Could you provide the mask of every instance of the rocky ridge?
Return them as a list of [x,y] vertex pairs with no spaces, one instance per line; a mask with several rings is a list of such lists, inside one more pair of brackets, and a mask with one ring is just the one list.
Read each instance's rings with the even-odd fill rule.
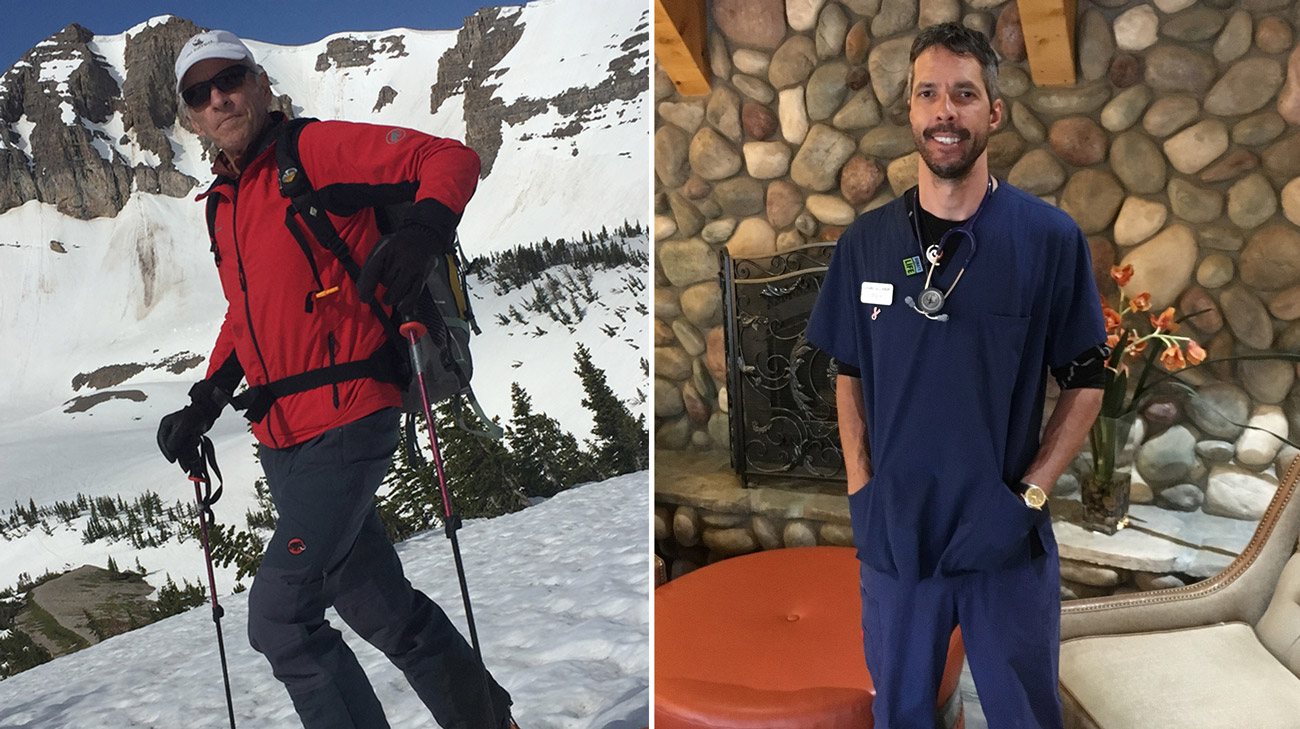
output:
[[[61,213],[84,220],[118,215],[133,191],[184,197],[200,183],[177,169],[171,130],[178,126],[189,129],[174,92],[173,61],[183,41],[203,29],[186,19],[170,16],[153,20],[125,34],[125,68],[116,68],[96,50],[95,33],[75,23],[34,47],[0,78],[0,213],[35,199],[56,206]],[[648,85],[649,70],[638,62],[648,48],[648,10],[636,28],[617,42],[622,53],[609,63],[608,74],[597,85],[574,87],[548,98],[520,98],[508,104],[493,94],[505,70],[493,70],[523,36],[524,24],[516,8],[486,8],[467,18],[454,44],[438,61],[438,81],[429,89],[431,114],[447,99],[464,93],[466,142],[481,154],[483,178],[489,174],[501,148],[503,124],[516,125],[553,108],[565,118],[545,137],[570,137],[601,117],[610,101],[635,99]],[[368,67],[380,60],[409,57],[404,34],[396,33],[376,38],[342,36],[330,39],[315,60],[315,71]],[[297,110],[290,96],[281,94],[272,106],[293,116]],[[374,102],[376,111],[391,103],[397,92],[385,87]],[[207,157],[215,151],[205,145]]]
[[[172,60],[180,44],[198,29],[189,21],[175,19],[167,23],[149,26],[126,39],[126,77],[121,85],[106,59],[91,47],[95,34],[75,22],[33,48],[0,79],[0,212],[34,199],[55,205],[61,213],[82,219],[117,215],[133,190],[181,196],[198,182],[176,170],[173,162],[174,152],[163,130],[176,120],[177,101],[172,91]],[[158,164],[132,166],[114,146],[133,144],[158,156]],[[118,114],[125,133],[115,141],[108,130],[116,125]],[[31,129],[25,146],[16,129],[25,124]]]
[[431,90],[430,110],[433,114],[448,99],[463,92],[467,132],[465,142],[479,153],[482,163],[481,178],[490,173],[502,143],[502,124],[516,125],[553,107],[570,121],[546,135],[559,138],[576,134],[584,124],[599,118],[602,108],[611,101],[634,99],[649,83],[649,70],[632,71],[648,40],[648,12],[643,14],[641,23],[619,44],[623,54],[610,62],[605,80],[593,87],[573,87],[558,95],[544,99],[524,97],[507,104],[493,93],[500,86],[491,82],[504,72],[495,69],[520,39],[524,28],[518,21],[518,13],[505,13],[502,8],[486,8],[468,17],[458,35],[456,44],[445,52],[439,61],[438,81]]

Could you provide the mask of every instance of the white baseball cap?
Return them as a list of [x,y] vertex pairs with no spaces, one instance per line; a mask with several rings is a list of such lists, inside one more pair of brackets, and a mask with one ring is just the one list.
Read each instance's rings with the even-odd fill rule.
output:
[[233,33],[223,30],[210,30],[195,35],[182,46],[174,66],[177,94],[182,91],[182,80],[186,72],[200,61],[216,58],[235,60],[246,60],[250,66],[256,65],[255,59],[246,45]]

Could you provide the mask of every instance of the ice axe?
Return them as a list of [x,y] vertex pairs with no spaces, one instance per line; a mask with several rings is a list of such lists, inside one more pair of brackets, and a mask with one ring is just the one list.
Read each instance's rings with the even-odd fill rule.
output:
[[471,644],[482,671],[485,705],[489,720],[488,727],[496,727],[497,723],[491,697],[488,674],[482,655],[477,635],[457,534],[461,524],[460,516],[453,512],[445,475],[430,401],[425,383],[425,368],[418,350],[418,341],[427,331],[426,326],[418,321],[410,321],[400,325],[400,332],[409,341],[412,365],[417,377],[423,410],[429,434],[433,458],[444,509],[443,517],[445,533],[451,544],[470,635]]

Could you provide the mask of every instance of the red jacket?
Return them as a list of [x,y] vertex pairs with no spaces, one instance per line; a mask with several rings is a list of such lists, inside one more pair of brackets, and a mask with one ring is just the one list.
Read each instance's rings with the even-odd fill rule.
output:
[[[218,195],[214,234],[219,275],[229,307],[209,361],[208,378],[236,357],[250,387],[335,364],[365,359],[386,343],[384,329],[368,305],[362,302],[336,257],[319,244],[298,220],[310,242],[324,288],[338,287],[337,292],[314,300],[311,312],[306,311],[306,298],[318,288],[305,254],[284,223],[290,202],[279,194],[274,141],[236,171],[223,156],[213,168],[221,176],[199,199]],[[321,194],[351,196],[364,186],[415,186],[415,200],[432,198],[442,203],[457,220],[476,187],[480,165],[477,154],[456,140],[438,138],[408,129],[324,120],[306,125],[298,141],[303,171]],[[398,387],[367,378],[314,389],[277,399],[266,417],[252,426],[259,442],[277,448],[292,446],[389,406],[401,405]],[[373,208],[365,207],[349,217],[329,216],[358,263],[363,263],[379,237]]]

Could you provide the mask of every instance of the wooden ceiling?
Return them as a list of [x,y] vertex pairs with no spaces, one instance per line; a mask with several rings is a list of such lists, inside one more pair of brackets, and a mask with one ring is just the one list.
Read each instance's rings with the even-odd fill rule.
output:
[[690,96],[708,94],[711,88],[711,70],[706,56],[707,38],[707,24],[705,12],[706,0],[655,0],[655,50],[658,62],[673,81],[681,95]]
[[[707,37],[706,0],[655,0],[655,49],[657,60],[683,96],[694,96],[710,93],[712,79],[707,54]],[[1035,84],[1041,86],[1073,85],[1076,81],[1075,32],[1077,21],[1077,0],[1014,0],[1018,3],[1032,77]]]

